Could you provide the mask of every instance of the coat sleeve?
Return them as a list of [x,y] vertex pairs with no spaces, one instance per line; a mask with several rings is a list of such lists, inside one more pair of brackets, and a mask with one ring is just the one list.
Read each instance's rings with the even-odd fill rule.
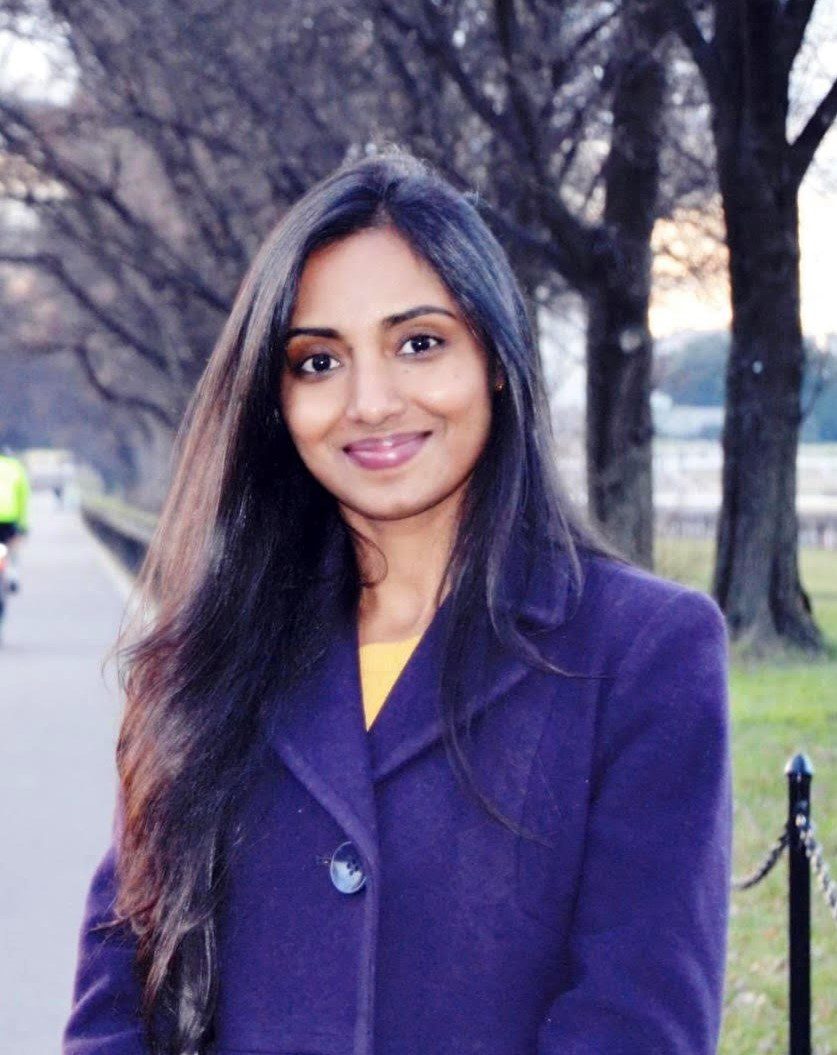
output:
[[727,690],[727,638],[723,614],[711,598],[692,590],[678,592],[643,626],[610,689],[599,717],[583,869],[569,942],[570,984],[556,995],[540,1025],[537,1055],[715,1055],[721,1020],[730,884],[732,807]]
[[140,1013],[141,985],[136,966],[136,941],[128,925],[98,929],[101,924],[112,919],[116,893],[115,866],[119,824],[117,811],[113,842],[94,874],[87,898],[81,930],[71,1013],[65,1029],[62,1051],[63,1055],[149,1055]]
[[30,489],[29,481],[25,470],[21,464],[16,487],[17,495],[17,511],[16,520],[18,528],[21,532],[28,532]]

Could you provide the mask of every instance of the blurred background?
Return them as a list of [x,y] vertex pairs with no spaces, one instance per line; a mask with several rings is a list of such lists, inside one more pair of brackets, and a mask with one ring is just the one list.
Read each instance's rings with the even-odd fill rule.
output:
[[[726,612],[731,637],[737,872],[749,871],[782,828],[785,806],[784,763],[798,749],[812,757],[817,834],[828,858],[837,858],[837,210],[837,0],[331,0],[0,0],[0,443],[23,464],[32,491],[26,534],[15,545],[9,572],[21,586],[5,597],[0,660],[0,1054],[34,1055],[56,1050],[67,1010],[85,887],[108,839],[114,789],[113,748],[120,703],[114,670],[100,671],[169,481],[174,435],[252,254],[288,205],[343,161],[400,144],[434,163],[456,186],[476,192],[479,209],[513,259],[539,335],[560,464],[570,490],[624,552],[647,567],[710,592]],[[786,903],[779,873],[733,899],[722,1054],[787,1051]],[[837,940],[829,911],[816,896],[813,907],[814,1043],[819,1055],[837,1051]]]

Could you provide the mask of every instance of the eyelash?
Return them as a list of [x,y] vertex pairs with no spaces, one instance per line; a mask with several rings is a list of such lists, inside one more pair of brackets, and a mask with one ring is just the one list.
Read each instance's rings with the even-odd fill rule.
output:
[[[447,342],[443,339],[424,332],[414,334],[404,339],[398,349],[411,342],[426,339],[437,342],[432,346],[422,351],[414,352],[407,358],[419,358],[441,347]],[[324,355],[335,358],[330,352],[321,351],[312,353],[301,360],[292,367],[293,373],[300,376],[307,377],[324,376],[334,371],[329,370],[323,371],[303,370],[304,365],[316,357]]]

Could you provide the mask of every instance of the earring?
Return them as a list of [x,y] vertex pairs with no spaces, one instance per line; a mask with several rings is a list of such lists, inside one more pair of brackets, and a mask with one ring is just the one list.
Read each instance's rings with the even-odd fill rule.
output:
[[505,386],[505,382],[502,378],[497,382],[496,382],[494,386],[494,390],[498,392],[502,391]]

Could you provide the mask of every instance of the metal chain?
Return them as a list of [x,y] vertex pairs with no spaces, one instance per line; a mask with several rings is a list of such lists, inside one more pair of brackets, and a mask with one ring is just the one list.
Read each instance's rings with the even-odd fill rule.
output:
[[828,867],[823,857],[822,849],[814,835],[814,824],[801,813],[796,813],[795,822],[797,827],[807,855],[817,877],[825,900],[833,918],[837,923],[837,886],[830,876]]
[[[802,813],[798,813],[795,818],[795,823],[799,831],[799,836],[820,886],[827,906],[836,923],[837,921],[837,883],[831,878],[828,867],[824,859],[822,848],[815,837],[813,823]],[[744,879],[732,879],[732,890],[741,891],[754,887],[771,872],[789,843],[789,835],[786,828],[769,850],[763,863],[753,874]]]
[[775,866],[789,842],[789,836],[786,828],[770,849],[761,866],[750,876],[744,879],[732,879],[732,890],[742,891],[751,888],[760,882]]

